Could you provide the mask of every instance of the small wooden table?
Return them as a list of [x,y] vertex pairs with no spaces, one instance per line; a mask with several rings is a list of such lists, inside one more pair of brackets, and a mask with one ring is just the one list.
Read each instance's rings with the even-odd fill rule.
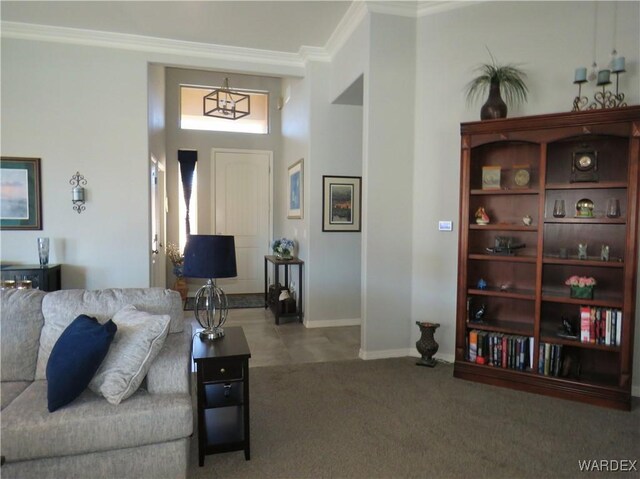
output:
[[0,268],[0,273],[2,281],[7,280],[16,280],[16,284],[22,279],[27,279],[31,281],[32,289],[39,289],[45,291],[56,291],[61,289],[61,265],[57,264],[50,264],[43,267],[36,265],[5,265]]
[[[275,317],[275,323],[279,326],[281,317],[295,317],[302,323],[304,315],[303,308],[303,268],[304,262],[298,258],[293,258],[289,260],[280,259],[273,255],[265,255],[264,264],[265,309],[270,307]],[[298,265],[298,274],[297,297],[296,311],[293,313],[283,313],[280,309],[279,301],[269,301],[268,288],[268,263],[273,263],[275,272],[274,284],[279,284],[279,272],[280,266],[284,266],[284,287],[288,289],[289,287],[290,265]]]
[[196,334],[193,339],[192,357],[196,365],[197,377],[198,449],[200,467],[204,465],[204,456],[216,453],[244,450],[245,459],[250,460],[249,368],[248,361],[251,355],[242,327],[224,327],[225,337],[209,340]]

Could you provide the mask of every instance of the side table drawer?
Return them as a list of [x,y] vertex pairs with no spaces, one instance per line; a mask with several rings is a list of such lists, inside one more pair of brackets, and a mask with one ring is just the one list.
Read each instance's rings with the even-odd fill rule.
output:
[[236,360],[230,360],[207,361],[203,362],[202,366],[203,370],[203,379],[205,382],[214,381],[223,381],[242,380],[243,374],[242,361]]

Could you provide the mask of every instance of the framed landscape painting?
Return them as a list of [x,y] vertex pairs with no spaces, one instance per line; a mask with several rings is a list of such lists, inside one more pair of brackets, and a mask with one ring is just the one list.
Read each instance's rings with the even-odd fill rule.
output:
[[304,186],[303,183],[303,159],[301,159],[289,167],[288,172],[288,197],[287,218],[292,219],[303,219]]
[[42,230],[40,158],[24,158],[2,157],[0,161],[0,230]]
[[323,176],[323,221],[322,230],[326,232],[361,232],[361,177],[339,176]]

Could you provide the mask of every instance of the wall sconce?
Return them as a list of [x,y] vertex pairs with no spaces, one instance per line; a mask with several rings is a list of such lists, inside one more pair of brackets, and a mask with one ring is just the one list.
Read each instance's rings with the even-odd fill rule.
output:
[[85,206],[85,190],[84,185],[87,185],[87,180],[78,172],[72,176],[69,183],[73,186],[72,191],[72,197],[73,209],[79,214],[86,209]]

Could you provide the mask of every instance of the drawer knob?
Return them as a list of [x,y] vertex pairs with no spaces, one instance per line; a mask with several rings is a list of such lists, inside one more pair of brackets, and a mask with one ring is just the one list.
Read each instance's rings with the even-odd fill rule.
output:
[[220,373],[224,374],[226,372],[225,368],[221,368],[220,371]]

